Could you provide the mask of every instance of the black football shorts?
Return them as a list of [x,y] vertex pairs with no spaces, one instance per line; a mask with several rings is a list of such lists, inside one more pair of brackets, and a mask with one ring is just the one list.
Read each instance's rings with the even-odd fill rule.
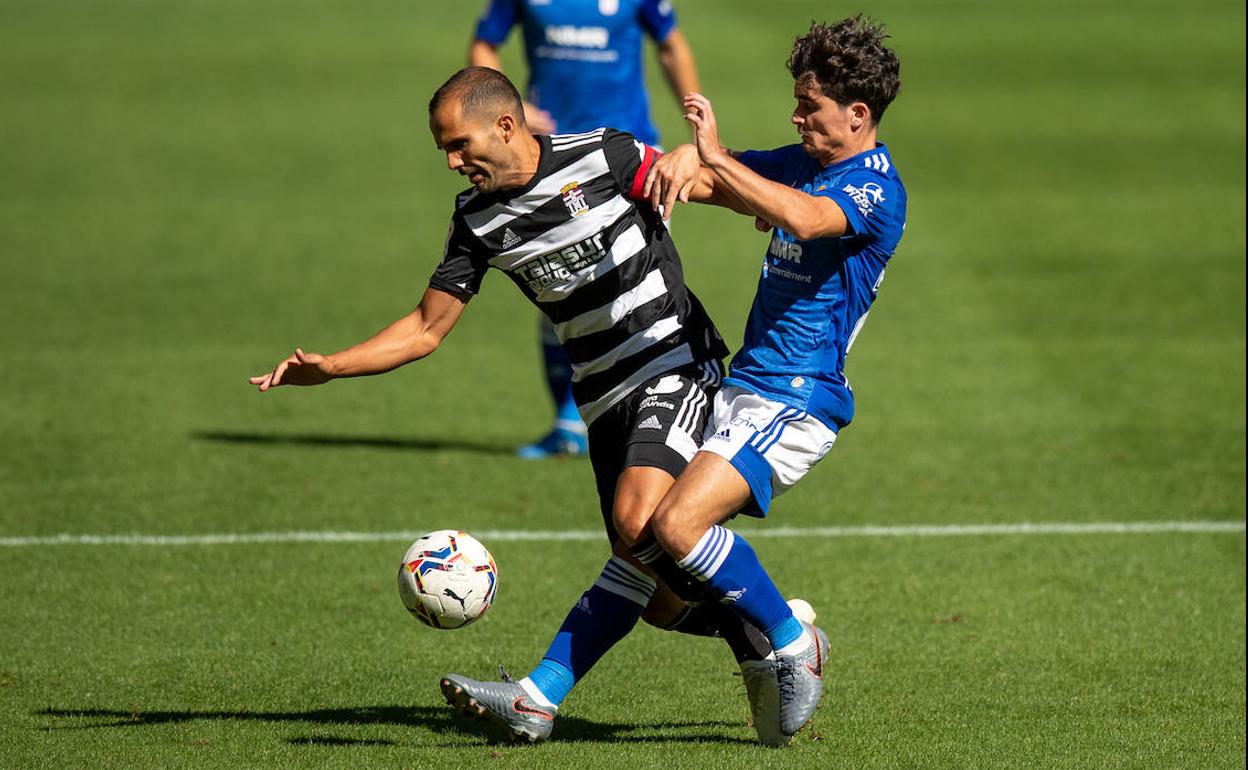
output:
[[714,397],[722,382],[724,371],[720,361],[709,361],[680,368],[656,377],[642,384],[593,422],[588,431],[589,452],[606,529],[612,543],[619,538],[611,521],[617,480],[625,468],[637,466],[660,468],[677,478],[699,449]]

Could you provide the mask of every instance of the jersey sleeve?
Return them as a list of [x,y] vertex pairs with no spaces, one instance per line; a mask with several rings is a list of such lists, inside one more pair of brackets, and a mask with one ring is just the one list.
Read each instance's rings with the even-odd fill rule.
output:
[[841,178],[834,187],[816,190],[814,194],[832,199],[839,206],[846,216],[848,227],[843,237],[865,236],[879,240],[899,239],[904,224],[905,208],[905,197],[895,180],[868,167],[853,171]]
[[638,140],[630,134],[607,128],[603,138],[603,150],[609,168],[621,191],[625,196],[635,200],[642,200],[641,192],[647,174],[660,153],[652,147]]
[[[737,155],[737,159],[753,172],[771,181],[789,184],[789,172],[790,160],[794,146],[787,146],[776,149],[744,151]],[[799,146],[798,150],[804,153]]]
[[641,24],[646,31],[656,42],[663,42],[676,26],[676,16],[670,0],[643,0],[638,11],[638,17]]
[[506,39],[512,27],[516,22],[518,18],[520,0],[489,0],[487,7],[478,21],[475,32],[475,38],[494,46],[501,45]]
[[474,236],[460,216],[456,214],[452,218],[445,245],[443,258],[435,270],[429,281],[430,287],[455,294],[477,294],[489,266],[488,260],[489,256],[482,247],[479,240]]

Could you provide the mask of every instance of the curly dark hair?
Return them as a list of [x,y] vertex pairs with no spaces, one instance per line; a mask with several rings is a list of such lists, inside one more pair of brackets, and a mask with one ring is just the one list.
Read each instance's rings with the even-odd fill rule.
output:
[[845,106],[860,100],[870,108],[872,120],[877,123],[900,89],[899,62],[895,53],[884,45],[886,35],[882,25],[858,15],[829,25],[813,22],[808,32],[796,38],[787,65],[795,81],[809,87],[817,87],[826,96]]

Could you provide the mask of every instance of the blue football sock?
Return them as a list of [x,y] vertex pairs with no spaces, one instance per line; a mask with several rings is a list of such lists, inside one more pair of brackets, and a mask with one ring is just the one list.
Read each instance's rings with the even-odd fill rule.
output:
[[584,431],[579,411],[572,393],[572,383],[573,371],[570,358],[562,346],[549,323],[543,323],[541,335],[542,353],[548,388],[556,409],[556,424],[565,430]]
[[584,433],[586,429],[580,415],[579,409],[573,396],[570,381],[561,398],[557,399],[556,408],[556,426],[561,429],[577,433]]
[[573,687],[611,647],[623,638],[635,625],[655,588],[655,582],[631,564],[613,556],[607,563],[595,584],[581,596],[575,607],[569,613],[542,660],[527,678],[551,704],[558,706]]
[[693,549],[678,564],[693,576],[705,582],[715,596],[732,607],[767,636],[774,649],[778,649],[798,639],[803,632],[803,626],[795,618],[780,592],[762,567],[754,551],[745,539],[724,527],[717,525],[708,530]]
[[530,673],[527,678],[551,706],[558,706],[575,685],[576,679],[572,672],[562,664],[549,659],[543,659]]

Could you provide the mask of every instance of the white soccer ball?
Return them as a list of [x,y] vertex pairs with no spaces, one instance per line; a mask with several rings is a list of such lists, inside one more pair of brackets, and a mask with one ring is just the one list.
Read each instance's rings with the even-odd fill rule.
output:
[[813,624],[816,619],[816,614],[812,606],[806,600],[798,598],[789,599],[787,603],[797,620],[804,623]]
[[403,604],[414,617],[433,628],[452,629],[467,625],[483,615],[492,603],[497,589],[497,567],[491,554],[480,542],[465,532],[454,530],[439,530],[424,535],[415,541],[404,555],[398,573],[398,588]]

